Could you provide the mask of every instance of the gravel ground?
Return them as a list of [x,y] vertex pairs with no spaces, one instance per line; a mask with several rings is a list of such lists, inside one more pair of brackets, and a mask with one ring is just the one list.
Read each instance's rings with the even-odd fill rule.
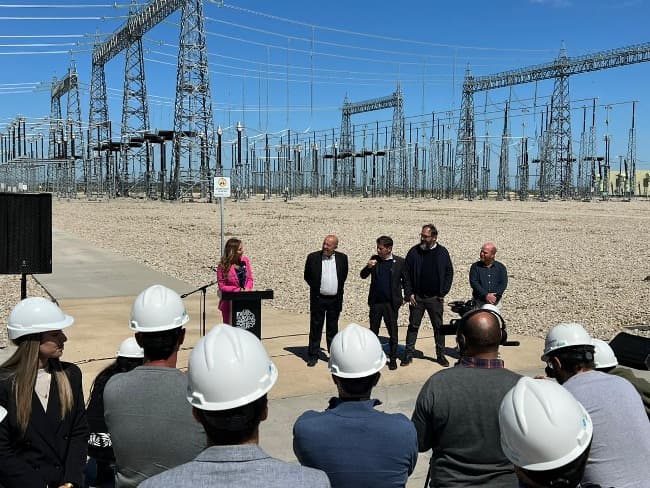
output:
[[[388,234],[395,240],[394,253],[403,256],[419,239],[421,224],[432,222],[439,228],[439,242],[449,249],[455,269],[454,285],[446,301],[469,299],[468,271],[483,242],[494,241],[498,248],[497,259],[507,265],[510,281],[502,306],[510,332],[543,338],[550,327],[561,321],[580,321],[595,336],[609,341],[624,326],[650,323],[650,281],[644,280],[650,273],[650,202],[510,202],[407,199],[299,198],[289,201],[252,199],[240,202],[225,201],[225,237],[236,236],[243,240],[245,252],[251,259],[257,289],[274,288],[272,306],[291,311],[308,312],[308,290],[302,276],[306,253],[319,249],[324,235],[331,233],[339,235],[339,250],[349,255],[350,267],[343,312],[347,318],[367,324],[367,282],[359,278],[359,272],[374,251],[376,236]],[[82,200],[53,202],[53,225],[104,248],[116,251],[172,276],[198,286],[215,279],[211,269],[219,259],[220,210],[218,204],[163,202],[122,199],[93,203]],[[19,277],[0,277],[2,338],[6,316],[19,293]],[[402,308],[399,325],[405,325],[408,313]],[[30,294],[42,294],[30,279]]]

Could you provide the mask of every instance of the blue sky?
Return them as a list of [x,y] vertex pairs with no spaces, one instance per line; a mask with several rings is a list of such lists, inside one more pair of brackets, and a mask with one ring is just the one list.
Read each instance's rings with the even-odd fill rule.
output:
[[[646,0],[621,1],[515,0],[448,2],[425,1],[397,2],[357,0],[320,2],[231,0],[220,6],[215,2],[205,2],[215,123],[227,129],[242,121],[250,134],[291,129],[293,133],[327,130],[340,125],[340,107],[346,94],[353,102],[392,94],[399,80],[404,91],[406,122],[430,135],[427,124],[433,111],[453,133],[456,129],[464,73],[467,65],[477,77],[554,60],[563,41],[570,57],[649,41],[647,34],[650,5]],[[93,34],[108,35],[125,22],[129,0],[116,0],[116,4],[99,0],[23,0],[15,4],[0,4],[0,130],[21,113],[34,128],[50,113],[49,81],[66,73],[73,52],[82,87],[82,117],[87,120]],[[626,154],[633,100],[637,100],[636,119],[639,167],[650,168],[650,145],[644,136],[650,129],[650,101],[647,96],[650,62],[575,76],[570,81],[574,147],[577,153],[584,106],[591,106],[594,97],[598,106],[596,115],[600,154],[607,122],[612,138],[612,158]],[[178,12],[144,36],[145,62],[152,129],[172,129],[179,16]],[[512,99],[512,136],[532,136],[539,130],[540,114],[550,102],[553,80],[475,95],[477,118],[490,120],[476,124],[478,135],[488,130],[498,146],[503,124],[504,101]],[[123,79],[123,56],[119,56],[106,65],[110,117],[119,128]],[[392,113],[385,111],[356,116],[353,120],[360,138],[365,124],[369,135],[377,121],[390,121]]]

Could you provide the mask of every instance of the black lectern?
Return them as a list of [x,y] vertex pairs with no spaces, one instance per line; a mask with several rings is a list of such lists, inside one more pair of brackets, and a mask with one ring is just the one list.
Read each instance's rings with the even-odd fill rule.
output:
[[222,299],[231,301],[231,318],[230,325],[248,330],[261,339],[261,299],[273,299],[273,290],[269,290],[256,291],[222,292]]

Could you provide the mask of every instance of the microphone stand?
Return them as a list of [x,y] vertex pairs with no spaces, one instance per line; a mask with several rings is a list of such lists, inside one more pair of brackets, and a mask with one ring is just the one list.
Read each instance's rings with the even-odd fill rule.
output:
[[218,283],[218,281],[213,281],[196,289],[179,296],[183,299],[190,295],[195,293],[201,291],[202,296],[202,300],[200,303],[201,322],[200,327],[200,335],[203,336],[205,335],[206,325],[206,289]]

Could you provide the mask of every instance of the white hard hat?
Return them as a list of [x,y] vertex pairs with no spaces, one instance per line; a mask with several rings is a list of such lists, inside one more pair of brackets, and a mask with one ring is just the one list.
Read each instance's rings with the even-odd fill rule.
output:
[[499,321],[499,325],[501,329],[505,329],[505,323],[503,318],[499,307],[495,305],[491,304],[484,304],[479,308],[482,310],[486,310],[490,312],[494,315],[496,316]]
[[141,292],[136,299],[132,307],[130,324],[130,328],[138,332],[156,332],[174,329],[185,325],[189,320],[183,301],[176,292],[162,285],[153,285]]
[[277,381],[278,372],[259,339],[253,334],[243,329],[224,324],[218,324],[208,334],[201,338],[191,353],[188,370],[189,378],[187,399],[193,406],[202,410],[217,411],[226,410],[249,404],[266,394]]
[[593,432],[593,426],[590,416],[584,408],[568,391],[554,381],[524,377],[503,397],[499,412],[499,424],[501,436],[501,447],[506,457],[515,465],[527,470],[536,471],[545,471],[562,467],[579,457],[589,447]]
[[369,376],[379,371],[385,366],[386,356],[377,337],[372,331],[357,324],[352,323],[335,335],[330,347],[330,357],[328,365],[329,370],[333,375],[343,378],[360,378]]
[[129,337],[122,342],[116,356],[130,358],[144,358],[144,351],[139,345],[134,337]]
[[70,326],[74,321],[73,317],[64,314],[62,310],[53,302],[41,297],[30,297],[20,301],[13,309],[9,317],[7,326],[9,339],[14,340],[26,335],[54,330],[60,330]]
[[607,342],[599,339],[592,339],[595,350],[594,355],[595,369],[614,367],[618,365],[618,361],[616,356],[614,352]]
[[540,357],[542,361],[547,361],[549,353],[558,349],[572,346],[585,345],[592,345],[592,338],[580,323],[560,323],[551,329],[548,333],[545,340],[544,354]]

